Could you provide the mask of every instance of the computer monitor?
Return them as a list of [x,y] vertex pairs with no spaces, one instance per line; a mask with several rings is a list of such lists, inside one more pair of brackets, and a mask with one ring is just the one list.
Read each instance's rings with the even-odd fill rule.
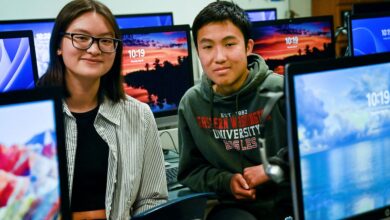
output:
[[0,93],[16,90],[30,89],[35,88],[35,84],[38,78],[37,65],[35,54],[33,35],[31,31],[14,31],[10,32],[0,32]]
[[169,26],[173,25],[173,16],[172,12],[164,12],[160,13],[156,13],[140,14],[116,15],[115,16],[115,17],[120,29],[133,28],[147,27],[160,26]]
[[[49,52],[49,48],[51,33],[54,26],[54,19],[29,19],[27,20],[14,20],[0,21],[0,32],[4,31],[27,30],[31,30],[33,31],[36,54],[37,63],[38,67],[38,76],[41,77],[46,71],[48,67],[50,59]],[[173,14],[168,12],[166,13],[136,14],[124,15],[119,15],[115,16],[120,27],[121,28],[131,28],[153,26],[158,26],[173,25]]]
[[286,63],[307,60],[311,60],[325,58],[331,58],[335,57],[333,20],[332,16],[321,16],[319,17],[313,17],[290,19],[285,19],[270,21],[254,22],[252,29],[252,38],[254,41],[254,45],[253,52],[262,56],[265,60],[270,69],[279,74],[284,74],[284,67]]
[[350,53],[353,56],[358,56],[377,53],[390,52],[390,13],[382,14],[378,13],[376,14],[366,14],[354,15],[350,17],[349,22],[348,29],[349,27],[348,33]]
[[0,31],[7,31],[28,30],[32,30],[33,34],[36,54],[38,72],[38,76],[41,77],[45,72],[48,66],[50,58],[49,57],[49,43],[51,35],[52,30],[54,25],[54,19],[30,19],[28,20],[16,20],[0,21]]
[[289,153],[290,157],[293,192],[295,219],[325,220],[329,219],[383,219],[390,216],[390,162],[388,158],[390,153],[390,54],[378,54],[359,57],[347,57],[336,59],[288,64],[286,68],[286,91]]
[[123,50],[122,71],[125,81],[125,90],[127,94],[143,102],[148,103],[152,110],[156,119],[159,128],[166,127],[175,126],[177,122],[177,109],[181,98],[188,88],[194,85],[192,63],[190,37],[190,29],[189,25],[177,25],[173,26],[130,29],[122,29]]
[[390,12],[390,1],[385,2],[385,1],[381,2],[366,2],[354,3],[352,6],[352,15],[371,13]]
[[58,90],[48,89],[36,89],[30,90],[14,91],[0,94],[0,209],[0,219],[62,219],[70,219],[68,183],[67,179],[66,156],[64,141],[64,131],[62,117],[62,104]]
[[245,10],[251,22],[263,21],[270,20],[276,20],[277,18],[277,9],[275,8],[264,8],[260,9],[255,9]]

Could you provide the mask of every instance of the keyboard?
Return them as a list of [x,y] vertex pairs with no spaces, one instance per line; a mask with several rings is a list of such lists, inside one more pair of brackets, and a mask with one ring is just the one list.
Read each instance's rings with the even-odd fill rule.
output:
[[167,185],[169,186],[177,183],[178,165],[178,163],[171,163],[167,164],[167,162],[165,167],[166,175]]

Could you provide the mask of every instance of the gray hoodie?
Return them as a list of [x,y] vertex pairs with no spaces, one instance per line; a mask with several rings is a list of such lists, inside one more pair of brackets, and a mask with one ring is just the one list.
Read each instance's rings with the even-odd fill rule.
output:
[[[211,87],[212,83],[204,73],[201,83],[188,90],[183,97],[180,103],[178,112],[179,116],[179,134],[180,158],[178,180],[184,185],[195,191],[203,192],[207,191],[215,192],[223,198],[234,200],[230,188],[230,180],[234,173],[242,173],[244,168],[261,164],[257,140],[261,132],[259,119],[269,98],[261,94],[268,92],[278,92],[283,91],[283,76],[276,74],[269,70],[263,59],[259,55],[248,55],[248,68],[251,72],[240,90],[228,96],[222,96],[214,93]],[[287,141],[284,99],[280,99],[266,119],[264,136],[267,142],[267,155],[273,163],[281,165],[285,171],[287,180],[289,179],[289,171],[287,157],[287,152],[281,155],[277,154],[282,148],[286,149]],[[291,196],[290,191],[289,180],[278,185],[270,181],[257,187],[257,201],[261,203],[273,204],[284,197],[288,198]]]

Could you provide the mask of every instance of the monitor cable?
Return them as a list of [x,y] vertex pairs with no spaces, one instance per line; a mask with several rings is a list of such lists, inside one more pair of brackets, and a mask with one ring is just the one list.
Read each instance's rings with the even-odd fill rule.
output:
[[163,134],[167,134],[170,139],[175,153],[178,154],[179,154],[179,150],[177,145],[176,145],[174,140],[173,139],[172,135],[167,131],[162,131],[160,134],[160,140],[161,138],[163,135]]

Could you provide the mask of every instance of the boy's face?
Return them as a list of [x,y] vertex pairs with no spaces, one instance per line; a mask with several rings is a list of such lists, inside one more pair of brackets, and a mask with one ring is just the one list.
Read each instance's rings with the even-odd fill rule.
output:
[[212,81],[216,84],[212,88],[218,93],[224,95],[228,95],[240,89],[248,75],[247,62],[247,56],[252,52],[253,44],[253,40],[250,39],[246,46],[245,44],[244,37],[239,28],[234,25],[231,21],[227,20],[222,22],[214,22],[207,24],[199,29],[197,36],[198,52],[201,64],[205,73],[211,81]]

